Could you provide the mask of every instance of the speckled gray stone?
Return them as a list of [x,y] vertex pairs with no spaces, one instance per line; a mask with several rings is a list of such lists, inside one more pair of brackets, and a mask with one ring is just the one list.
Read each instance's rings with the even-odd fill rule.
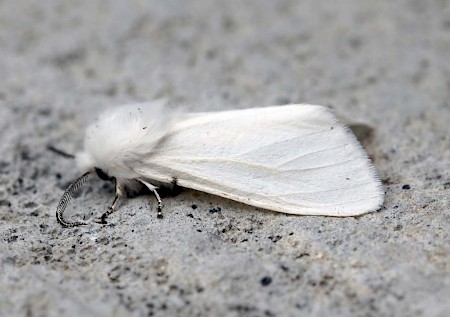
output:
[[[274,1],[270,0],[192,1],[89,1],[13,1],[0,1],[0,316],[419,316],[450,316],[450,4],[444,0],[416,1]],[[215,110],[302,102],[329,106],[348,118],[363,118],[375,127],[373,138],[364,143],[382,179],[386,190],[385,206],[377,213],[351,218],[301,217],[269,212],[191,190],[185,190],[178,196],[165,198],[165,219],[156,219],[155,202],[152,196],[141,196],[125,201],[106,226],[94,225],[64,230],[55,222],[54,211],[66,185],[78,175],[73,162],[46,150],[48,143],[73,154],[81,147],[84,126],[101,110],[114,105],[163,97],[194,110]],[[100,181],[91,181],[68,211],[69,219],[81,219],[101,215],[113,198],[113,187]]]

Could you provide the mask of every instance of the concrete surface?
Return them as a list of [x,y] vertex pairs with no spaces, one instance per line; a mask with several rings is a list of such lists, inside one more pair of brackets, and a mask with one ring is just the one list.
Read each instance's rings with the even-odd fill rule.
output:
[[[450,2],[445,0],[415,1],[293,1],[177,1],[173,0],[157,1],[5,1],[0,1],[0,155],[0,316],[419,316],[450,316],[450,211]],[[195,110],[213,110],[301,102],[326,105],[350,118],[364,118],[375,126],[374,138],[364,143],[384,183],[386,194],[385,205],[379,212],[356,218],[299,217],[267,212],[187,189],[174,198],[165,198],[165,219],[156,219],[154,198],[145,195],[124,202],[107,226],[93,225],[76,229],[63,229],[55,222],[54,210],[68,182],[78,175],[73,163],[45,149],[48,143],[72,153],[81,147],[84,127],[98,111],[109,106],[164,97]],[[72,220],[101,214],[113,198],[112,186],[92,180],[67,213]]]

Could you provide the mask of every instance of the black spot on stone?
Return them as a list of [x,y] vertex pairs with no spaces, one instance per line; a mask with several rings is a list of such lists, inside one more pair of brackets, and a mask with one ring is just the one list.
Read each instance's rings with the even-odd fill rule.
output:
[[196,208],[197,210],[197,205],[194,204],[190,207],[195,210]]
[[28,149],[27,148],[23,148],[20,153],[20,155],[21,159],[25,161],[30,160],[31,160],[31,157]]
[[194,218],[193,214],[191,213],[190,213],[186,215],[187,217]]
[[213,208],[212,208],[208,211],[211,213],[219,213],[221,212],[221,208],[219,207],[215,207]]
[[411,188],[410,185],[406,184],[404,185],[403,185],[402,189],[407,190],[409,190]]
[[272,278],[268,276],[266,276],[262,278],[260,282],[262,286],[267,286],[271,284],[272,282]]
[[273,242],[275,243],[282,239],[282,236],[278,235],[274,236],[270,236],[269,239]]
[[18,237],[17,235],[13,235],[15,236],[11,236],[5,239],[6,241],[6,242],[10,243],[15,242],[17,241]]
[[404,227],[400,224],[398,224],[398,225],[394,227],[394,231],[398,231],[402,229]]
[[6,207],[10,207],[11,205],[11,203],[7,200],[0,200],[0,207],[4,206]]

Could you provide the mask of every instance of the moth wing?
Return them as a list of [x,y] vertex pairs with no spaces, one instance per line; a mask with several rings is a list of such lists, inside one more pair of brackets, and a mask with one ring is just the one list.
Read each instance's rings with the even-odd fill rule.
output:
[[382,186],[366,153],[349,129],[344,126],[324,107],[308,105],[290,105],[187,115],[176,122],[164,139],[135,169],[137,173],[147,178],[169,183],[176,179],[178,185],[220,196],[265,209],[292,214],[305,215],[350,216],[358,215],[377,210],[383,202]]

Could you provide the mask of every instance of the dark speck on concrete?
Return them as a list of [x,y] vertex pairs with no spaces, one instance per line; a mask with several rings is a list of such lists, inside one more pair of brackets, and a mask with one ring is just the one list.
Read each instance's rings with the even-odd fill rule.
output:
[[208,211],[211,213],[219,213],[221,212],[221,208],[219,207],[215,207],[213,208],[212,208]]
[[269,239],[273,242],[275,243],[282,239],[282,236],[281,235],[278,235],[274,236],[269,236]]
[[260,282],[262,286],[267,286],[271,284],[272,282],[272,278],[268,276],[266,276],[262,278]]

